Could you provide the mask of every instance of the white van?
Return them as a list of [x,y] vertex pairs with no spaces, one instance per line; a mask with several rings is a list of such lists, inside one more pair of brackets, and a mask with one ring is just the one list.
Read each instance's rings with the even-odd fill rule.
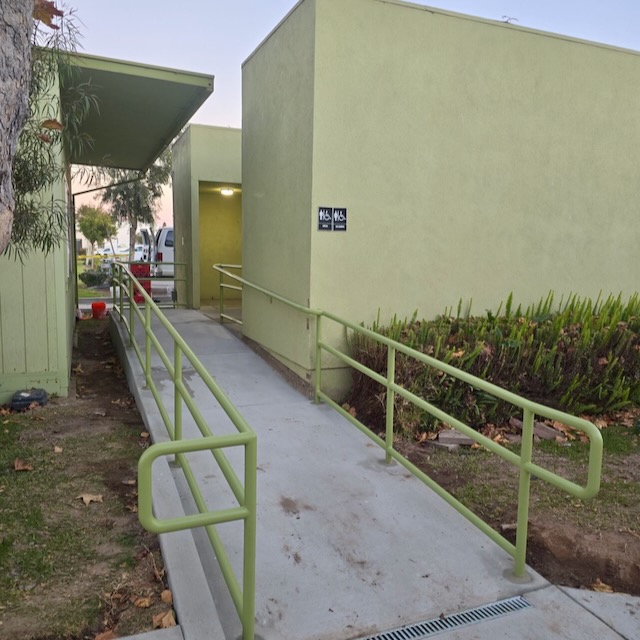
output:
[[[163,227],[157,231],[155,239],[155,262],[160,263],[165,262],[170,263],[174,263],[174,232],[172,227]],[[161,264],[157,264],[156,269],[157,276],[174,276],[174,264],[169,264],[165,266]]]

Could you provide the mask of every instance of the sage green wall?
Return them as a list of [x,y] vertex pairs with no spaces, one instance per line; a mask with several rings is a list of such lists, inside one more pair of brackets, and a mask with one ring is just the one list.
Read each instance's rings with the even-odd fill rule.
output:
[[[640,124],[640,54],[402,3],[376,0],[317,0],[314,129],[313,195],[308,217],[311,222],[311,304],[357,321],[371,322],[380,308],[382,318],[418,312],[429,318],[462,300],[473,300],[473,310],[483,313],[513,292],[516,300],[533,301],[551,290],[596,296],[599,291],[633,293],[638,289],[640,232],[638,223]],[[313,228],[318,205],[348,206],[348,232],[322,233]]]
[[187,263],[187,284],[184,288],[184,297],[180,297],[180,287],[178,291],[179,301],[185,300],[189,308],[200,308],[201,275],[200,270],[200,246],[201,242],[199,217],[200,213],[199,186],[201,182],[215,182],[237,184],[242,183],[241,170],[241,130],[237,129],[199,125],[189,125],[172,147],[173,167],[173,188],[175,248],[176,261]]
[[[310,293],[310,266],[311,240],[309,215],[312,203],[312,176],[314,85],[314,2],[302,2],[260,46],[243,65],[243,148],[242,152],[243,216],[243,264],[245,277],[302,304],[308,304]],[[245,289],[243,296],[243,333],[261,344],[301,373],[308,369],[311,355],[310,335],[306,319],[275,302]]]
[[[34,388],[43,388],[51,394],[64,395],[68,394],[75,323],[75,266],[72,249],[75,238],[74,220],[69,216],[67,234],[60,246],[46,255],[38,251],[29,252],[22,261],[0,255],[0,404],[8,402],[16,391]],[[66,207],[67,198],[62,177],[49,190],[38,195],[44,203],[55,202]],[[58,155],[60,166],[64,166],[63,150],[55,148],[51,151]],[[53,97],[57,97],[59,87],[55,83],[49,90]]]
[[[303,0],[248,59],[243,68],[244,260],[246,277],[299,302],[330,310],[356,322],[413,313],[430,318],[463,300],[480,313],[499,304],[512,291],[517,301],[532,302],[550,291],[595,296],[601,291],[631,294],[638,288],[640,232],[638,223],[640,124],[640,54],[392,0]],[[305,322],[265,298],[245,292],[243,313],[245,332],[303,373],[313,365]],[[348,207],[347,233],[317,231],[318,206]],[[328,340],[341,344],[344,334],[327,327]]]
[[[187,267],[177,267],[176,275],[186,277],[186,281],[176,280],[175,285],[178,303],[193,307],[193,288],[188,284],[193,282],[192,239],[193,190],[191,176],[191,138],[190,127],[186,128],[171,148],[172,154],[172,190],[174,237],[174,258],[177,263],[184,263]],[[197,182],[196,184],[196,199],[197,197]]]
[[[48,392],[63,395],[68,393],[73,333],[75,326],[75,296],[73,272],[67,245],[63,245],[46,256],[40,252],[31,252],[23,262],[0,256],[0,404],[8,402],[16,391],[33,388],[45,388]],[[63,201],[65,197],[63,187],[61,183],[48,195]]]
[[[201,304],[206,305],[219,298],[219,274],[211,268],[215,263],[242,264],[242,198],[239,192],[231,196],[222,196],[219,191],[220,187],[219,183],[200,183],[200,202],[199,215],[200,233],[200,296]],[[232,290],[226,290],[225,299],[239,299],[239,292]]]

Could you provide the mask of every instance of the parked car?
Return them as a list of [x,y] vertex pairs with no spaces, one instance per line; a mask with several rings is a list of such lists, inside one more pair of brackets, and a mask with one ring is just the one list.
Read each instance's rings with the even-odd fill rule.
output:
[[96,255],[102,256],[100,263],[100,268],[105,271],[111,272],[111,263],[117,259],[126,260],[128,255],[128,248],[117,246],[115,255],[112,247],[108,246],[98,250]]
[[[155,239],[155,261],[158,263],[174,263],[174,231],[172,227],[163,227],[157,231]],[[170,276],[174,276],[174,264],[169,264],[165,265],[157,263],[156,270],[157,275],[162,277]]]
[[143,261],[148,262],[154,260],[155,253],[154,246],[154,237],[150,229],[145,228],[141,228],[137,231],[141,238],[141,243],[135,245],[135,250],[134,261]]
[[141,244],[134,244],[134,253],[133,260],[136,262],[141,262],[139,261],[148,262],[149,261],[150,249],[149,245]]

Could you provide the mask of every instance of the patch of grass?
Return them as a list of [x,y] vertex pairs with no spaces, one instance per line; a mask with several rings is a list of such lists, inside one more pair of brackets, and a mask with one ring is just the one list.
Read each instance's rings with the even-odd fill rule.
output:
[[[56,409],[46,408],[33,415],[26,414],[13,416],[11,421],[3,426],[0,435],[0,484],[2,488],[0,512],[0,598],[6,605],[19,607],[26,596],[43,584],[57,583],[61,591],[71,587],[70,580],[79,572],[90,569],[99,558],[98,547],[105,542],[115,546],[113,557],[117,563],[130,568],[135,565],[135,545],[139,534],[114,535],[103,523],[110,517],[122,517],[127,513],[117,495],[108,499],[102,475],[94,469],[94,460],[100,460],[105,448],[115,449],[126,428],[118,429],[106,436],[89,432],[64,438],[61,453],[55,453],[52,442],[43,441],[39,431],[43,421],[33,419]],[[70,630],[78,631],[92,621],[100,605],[92,594],[89,602],[81,598],[77,602],[78,625],[65,622],[58,627],[66,633]],[[120,456],[128,454],[132,466],[139,452],[138,447],[125,440],[120,442]],[[83,493],[105,494],[105,502],[86,505],[77,497]],[[14,461],[18,457],[33,467],[32,471],[14,471]],[[100,574],[98,570],[94,593],[99,590]],[[97,511],[102,517],[94,518]]]
[[83,298],[106,297],[111,297],[112,294],[111,289],[101,289],[82,287],[78,286],[78,297],[82,299]]
[[632,453],[640,450],[640,437],[633,431],[626,427],[618,425],[612,425],[607,428],[602,430],[603,444],[605,453],[617,455],[623,455]]
[[[530,513],[545,513],[557,518],[558,522],[570,522],[589,531],[614,530],[627,530],[640,532],[640,468],[640,439],[632,429],[617,424],[602,429],[604,452],[601,487],[598,495],[594,499],[580,500],[539,479],[532,479]],[[430,455],[425,466],[427,472],[470,509],[495,526],[514,520],[517,506],[518,468],[481,449],[459,455],[437,452]],[[535,444],[533,462],[579,484],[586,482],[586,465],[590,445],[577,441],[564,444],[543,440]],[[519,445],[509,445],[510,450],[520,453]]]
[[[93,621],[100,617],[103,607],[103,603],[99,595],[95,594],[88,598],[80,597],[72,597],[69,599],[66,616],[57,618],[52,621],[48,637],[66,638],[72,635],[75,636],[79,630],[85,629],[88,625],[88,621]],[[95,637],[93,635],[85,637]]]
[[[612,425],[601,430],[603,441],[603,452],[605,456],[623,456],[640,451],[640,438],[629,428],[618,425]],[[563,459],[585,463],[589,456],[589,444],[578,440],[561,443],[544,440],[536,444],[536,451],[545,453]]]
[[[30,427],[34,424],[26,414],[12,422],[12,428],[4,431],[0,461],[2,492],[2,516],[0,526],[0,588],[7,603],[15,602],[36,585],[51,578],[62,567],[75,560],[88,561],[91,556],[96,532],[85,529],[82,519],[72,516],[75,487],[67,485],[67,491],[57,489],[65,486],[65,472],[58,465],[52,448],[28,438]],[[33,467],[33,471],[14,471],[14,461],[17,457]],[[53,521],[45,516],[44,508],[53,504],[60,517]]]

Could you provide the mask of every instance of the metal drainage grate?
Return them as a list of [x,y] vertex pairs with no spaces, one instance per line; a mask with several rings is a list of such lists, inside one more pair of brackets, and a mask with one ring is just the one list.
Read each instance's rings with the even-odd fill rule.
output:
[[449,615],[406,626],[363,638],[359,640],[420,640],[466,626],[508,615],[532,607],[521,595],[511,598]]

